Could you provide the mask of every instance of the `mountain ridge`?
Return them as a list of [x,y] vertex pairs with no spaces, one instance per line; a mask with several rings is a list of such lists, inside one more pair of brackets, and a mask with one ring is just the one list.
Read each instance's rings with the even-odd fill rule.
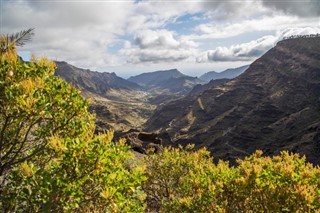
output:
[[111,89],[136,90],[143,90],[143,88],[137,84],[133,82],[128,81],[118,76],[114,73],[102,72],[93,71],[86,69],[78,68],[65,62],[56,61],[57,68],[54,74],[61,77],[81,90],[86,90],[103,96],[107,96],[107,92]]
[[176,144],[196,143],[196,147],[207,147],[214,157],[229,160],[234,163],[236,158],[243,157],[253,152],[257,149],[261,149],[267,154],[272,155],[286,149],[290,151],[305,154],[310,162],[320,164],[320,81],[320,38],[300,38],[281,41],[273,48],[253,63],[242,75],[219,86],[210,87],[197,96],[191,96],[171,102],[156,111],[146,124],[146,131],[168,132]]
[[142,73],[138,75],[134,76],[132,76],[129,78],[127,80],[135,83],[147,88],[151,88],[155,85],[154,84],[167,80],[171,78],[177,78],[181,77],[186,76],[177,69],[172,69],[168,70],[161,70],[152,72]]
[[230,68],[225,70],[221,72],[211,71],[204,74],[198,78],[204,81],[209,82],[210,80],[223,79],[232,79],[238,76],[244,72],[248,69],[249,65],[245,65],[243,66],[234,68]]

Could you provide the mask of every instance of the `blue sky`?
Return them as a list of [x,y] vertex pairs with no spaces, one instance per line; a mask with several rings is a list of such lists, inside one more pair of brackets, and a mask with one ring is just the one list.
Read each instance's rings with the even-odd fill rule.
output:
[[91,0],[36,0],[31,1],[19,0],[2,0],[1,5],[1,34],[11,33],[30,28],[35,28],[35,35],[30,43],[19,49],[19,54],[26,58],[32,54],[39,56],[45,56],[55,60],[65,61],[76,66],[104,72],[116,72],[119,76],[127,77],[144,72],[177,68],[184,73],[195,76],[199,76],[205,72],[214,70],[218,71],[251,63],[272,47],[285,36],[297,34],[307,34],[320,33],[320,4],[318,0],[282,1],[254,0],[223,0],[200,1],[168,0],[164,1],[146,0]]

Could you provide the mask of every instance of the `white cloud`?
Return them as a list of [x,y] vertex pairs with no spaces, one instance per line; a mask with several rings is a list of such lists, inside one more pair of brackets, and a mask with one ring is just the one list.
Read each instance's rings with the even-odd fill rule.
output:
[[[182,0],[164,1],[145,0],[134,3],[136,1],[117,1],[113,0],[95,1],[82,0],[74,1],[64,0],[42,1],[20,0],[16,1],[3,1],[1,10],[2,22],[1,33],[10,33],[29,28],[35,28],[35,35],[32,42],[20,49],[21,51],[34,53],[38,55],[45,55],[53,59],[68,61],[77,66],[99,69],[105,67],[135,64],[162,64],[176,62],[182,62],[195,63],[196,59],[203,62],[222,61],[231,61],[252,60],[272,46],[273,39],[295,34],[310,32],[314,29],[301,28],[307,26],[320,26],[319,13],[319,0],[313,0],[297,1],[281,1],[253,0],[235,1],[231,0],[219,1],[186,1]],[[182,22],[192,20],[199,25],[194,28],[194,34],[182,34],[182,30],[173,28],[179,25],[177,21]],[[233,45],[224,43],[223,38],[232,37]],[[197,18],[183,19],[185,15],[196,15]],[[249,38],[255,39],[263,35],[271,35],[249,42]],[[244,39],[246,33],[251,33],[252,37]],[[217,48],[217,38],[222,43]],[[252,36],[255,32],[260,35]],[[171,23],[171,29],[167,25]],[[188,29],[185,33],[193,29]],[[202,56],[198,55],[202,52]]]
[[169,62],[185,60],[195,55],[197,51],[196,50],[197,45],[195,42],[183,39],[175,38],[174,32],[166,30],[157,30],[153,31],[151,30],[147,30],[138,33],[135,38],[134,44],[129,44],[126,41],[125,47],[120,52],[126,59],[126,61],[130,63],[149,62],[157,63],[166,61]]
[[278,40],[282,40],[284,37],[288,37],[294,35],[304,35],[315,34],[319,34],[320,32],[320,26],[314,26],[312,27],[291,27],[277,33]]
[[237,20],[249,17],[257,16],[261,14],[265,14],[267,10],[266,9],[263,5],[262,5],[260,0],[247,0],[239,1],[229,0],[225,0],[223,1],[202,1],[201,3],[203,10],[207,12],[215,22],[218,22],[228,20]]
[[193,40],[218,39],[223,38],[234,37],[245,33],[257,31],[257,32],[268,31],[277,31],[294,26],[298,27],[313,26],[319,25],[319,19],[315,18],[303,19],[297,17],[291,16],[278,15],[274,16],[264,16],[259,18],[253,19],[245,19],[224,23],[211,23],[201,24],[196,27],[197,34],[186,35],[185,38]]
[[107,48],[118,42],[117,35],[123,34],[127,17],[131,16],[134,4],[129,2],[111,2],[107,3],[89,2],[85,1],[81,2],[45,1],[9,1],[4,3],[2,12],[3,26],[3,31],[10,33],[22,30],[28,28],[35,28],[35,35],[32,42],[20,49],[22,51],[35,53],[37,55],[44,55],[57,60],[63,60],[74,63],[75,65],[89,68],[98,67],[108,64],[110,65],[119,63],[117,57],[107,52]]
[[301,35],[316,34],[320,33],[320,26],[314,27],[300,27],[288,28],[284,30],[279,31],[274,35],[265,36],[260,38],[259,39],[244,43],[233,45],[229,47],[220,46],[212,50],[205,51],[197,58],[197,62],[201,63],[206,62],[231,61],[252,61],[262,55],[271,48],[276,45],[276,43],[286,37],[293,35]]
[[318,0],[310,0],[290,1],[278,1],[262,0],[263,5],[272,9],[278,10],[283,12],[287,14],[291,14],[303,17],[319,17],[320,15],[320,1]]
[[197,62],[220,61],[251,61],[256,58],[260,56],[268,50],[273,47],[276,41],[277,41],[277,37],[273,36],[265,36],[261,38],[250,42],[234,45],[230,47],[218,47],[213,50],[211,50],[207,51],[197,58]]

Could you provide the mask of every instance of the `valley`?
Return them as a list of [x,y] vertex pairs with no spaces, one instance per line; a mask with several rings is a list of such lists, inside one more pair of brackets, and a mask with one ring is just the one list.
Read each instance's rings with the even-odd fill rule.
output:
[[[249,66],[226,70],[225,74],[208,72],[205,76],[212,76],[208,79],[186,76],[176,69],[150,72],[131,77],[127,80],[121,78],[112,73],[99,73],[77,68],[64,62],[58,62],[57,74],[81,90],[83,96],[91,100],[90,110],[96,113],[97,133],[106,129],[114,129],[118,135],[126,137],[126,132],[131,131],[156,133],[161,140],[161,135],[166,135],[165,144],[175,146],[179,145],[195,144],[197,148],[207,147],[215,159],[224,159],[234,163],[237,158],[246,156],[258,149],[262,150],[268,155],[276,155],[282,150],[287,150],[307,156],[307,160],[316,164],[320,163],[318,155],[320,151],[319,131],[320,127],[319,99],[320,95],[320,54],[319,37],[313,38],[297,38],[284,40],[280,42],[272,49]],[[143,142],[136,139],[129,144],[136,144],[153,143],[154,141]]]

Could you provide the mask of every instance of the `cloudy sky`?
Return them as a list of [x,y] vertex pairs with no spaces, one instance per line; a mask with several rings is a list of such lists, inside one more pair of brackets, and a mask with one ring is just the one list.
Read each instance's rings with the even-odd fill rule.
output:
[[30,43],[19,49],[19,54],[26,58],[32,53],[38,56],[46,56],[55,60],[65,61],[79,67],[100,71],[115,72],[120,76],[127,77],[143,72],[175,68],[189,75],[198,76],[205,72],[214,70],[219,71],[229,68],[249,64],[275,45],[280,40],[285,36],[300,34],[309,34],[320,33],[320,0],[211,0],[206,1],[196,0],[63,0],[1,0],[1,34],[11,33],[30,28],[35,28],[35,35]]

